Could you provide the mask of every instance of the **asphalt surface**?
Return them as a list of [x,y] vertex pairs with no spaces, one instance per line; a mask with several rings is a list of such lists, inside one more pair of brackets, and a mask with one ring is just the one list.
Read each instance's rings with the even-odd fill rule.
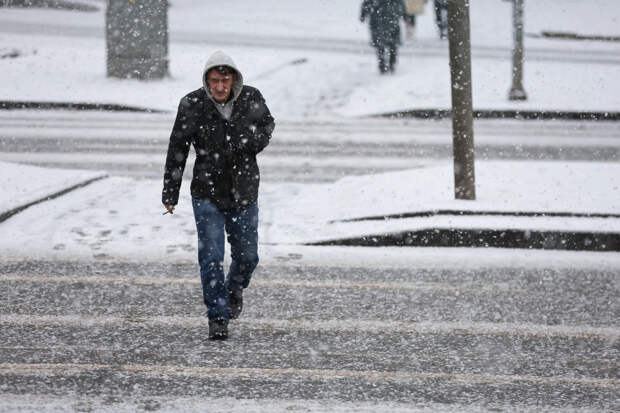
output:
[[523,411],[526,406],[607,411],[620,409],[619,344],[620,293],[616,269],[555,269],[542,264],[534,268],[488,267],[466,271],[437,267],[433,269],[320,267],[295,264],[260,266],[246,295],[245,309],[240,320],[231,322],[231,336],[227,342],[208,342],[197,268],[192,264],[88,262],[6,262],[0,263],[0,283],[4,292],[0,310],[0,393],[39,396],[75,394],[83,398],[105,397],[120,404],[134,399],[195,397],[219,391],[248,398],[278,400],[361,401],[410,403],[419,406],[431,404],[466,408],[476,404],[500,406],[500,411]]
[[[271,144],[259,157],[262,180],[275,182],[333,182],[345,176],[366,174],[422,167],[452,158],[451,121],[446,119],[434,121],[424,120],[351,119],[336,121],[332,120],[284,121],[278,122]],[[0,160],[51,167],[105,170],[114,175],[161,179],[173,114],[105,113],[58,111],[0,111]],[[620,122],[485,120],[476,120],[476,159],[505,160],[513,159],[544,160],[618,161],[620,157]],[[186,167],[187,178],[191,173],[191,167]]]
[[[108,259],[83,262],[0,261],[0,395],[0,411],[99,411],[157,411],[170,404],[176,406],[166,411],[195,411],[184,400],[204,400],[224,412],[231,402],[226,397],[271,401],[283,410],[324,411],[345,403],[373,403],[373,411],[393,411],[394,404],[438,411],[615,411],[619,409],[620,296],[618,268],[563,267],[515,264],[460,271],[437,263],[429,268],[342,267],[268,263],[260,265],[246,296],[242,319],[232,322],[228,342],[208,342],[197,265],[185,263],[123,263]],[[292,182],[332,182],[344,175],[420,167],[450,157],[450,121],[372,120],[281,122],[271,146],[261,157],[264,180]],[[56,167],[110,170],[110,174],[160,179],[171,119],[169,114],[117,114],[20,111],[0,116],[0,159]],[[479,156],[495,159],[576,159],[596,162],[618,160],[619,126],[614,122],[478,121],[476,131]]]
[[[620,282],[618,268],[560,268],[542,263],[525,267],[514,264],[459,270],[436,263],[432,268],[388,268],[261,264],[246,295],[243,318],[232,323],[228,342],[208,342],[197,266],[185,263],[70,262],[10,261],[0,256],[0,411],[116,411],[131,406],[140,411],[159,411],[165,403],[210,397],[210,405],[200,401],[193,410],[230,410],[230,397],[281,402],[287,411],[309,411],[314,400],[329,409],[335,403],[376,402],[374,411],[392,411],[393,403],[436,411],[620,411]],[[279,122],[272,144],[262,156],[264,181],[331,182],[344,176],[420,167],[452,156],[450,121],[376,120]],[[110,114],[57,111],[0,111],[0,160],[54,167],[109,170],[110,174],[159,179],[172,120],[169,114]],[[480,159],[519,159],[619,161],[620,130],[617,122],[521,121],[476,120],[476,156]],[[366,43],[334,39],[293,39],[276,37],[208,34],[209,41],[219,44],[360,54],[372,52]],[[527,59],[575,64],[619,64],[618,53],[530,48]],[[0,18],[0,32],[102,38],[104,29],[5,21]],[[420,42],[400,52],[420,56],[447,56],[447,48]],[[475,47],[474,58],[509,60],[510,49]],[[202,35],[180,32],[170,33],[173,43],[203,43]]]

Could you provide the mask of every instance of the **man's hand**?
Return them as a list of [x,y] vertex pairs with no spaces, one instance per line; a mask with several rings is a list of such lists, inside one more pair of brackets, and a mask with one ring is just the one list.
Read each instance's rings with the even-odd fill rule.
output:
[[169,213],[172,214],[174,213],[175,206],[173,205],[164,205],[167,211],[162,214],[165,215]]

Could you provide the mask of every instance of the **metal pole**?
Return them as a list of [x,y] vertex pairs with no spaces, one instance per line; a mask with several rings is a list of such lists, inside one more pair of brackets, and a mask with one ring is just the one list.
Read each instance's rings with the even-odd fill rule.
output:
[[472,91],[470,34],[469,7],[469,0],[448,0],[448,32],[451,75],[452,105],[453,140],[455,195],[455,199],[475,200],[475,181],[474,158]]
[[513,32],[514,41],[512,57],[512,85],[509,94],[509,100],[526,100],[527,96],[522,84],[523,74],[523,62],[524,58],[523,47],[523,0],[513,0]]

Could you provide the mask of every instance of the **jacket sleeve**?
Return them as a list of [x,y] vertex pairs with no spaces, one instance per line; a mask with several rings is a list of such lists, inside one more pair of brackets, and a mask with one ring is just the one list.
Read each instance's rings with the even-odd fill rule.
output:
[[360,21],[364,22],[366,18],[370,11],[371,5],[369,0],[364,0],[361,7],[360,20]]
[[257,89],[254,94],[249,103],[248,124],[243,130],[239,132],[239,136],[232,142],[232,151],[236,153],[244,153],[256,155],[264,149],[269,143],[275,126],[275,122],[267,106],[263,97]]
[[165,165],[162,196],[162,203],[165,205],[177,205],[183,174],[192,139],[192,135],[195,123],[190,115],[190,100],[186,97],[181,100],[170,138]]

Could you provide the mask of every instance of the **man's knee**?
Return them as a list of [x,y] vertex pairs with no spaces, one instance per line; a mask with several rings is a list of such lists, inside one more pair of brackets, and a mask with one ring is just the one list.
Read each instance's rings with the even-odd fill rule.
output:
[[202,271],[209,273],[218,272],[223,273],[223,267],[224,269],[223,261],[217,259],[209,258],[199,259],[199,265]]
[[246,271],[253,271],[258,264],[259,260],[258,255],[256,251],[246,251],[236,256],[235,261],[239,264],[237,265],[243,266]]

